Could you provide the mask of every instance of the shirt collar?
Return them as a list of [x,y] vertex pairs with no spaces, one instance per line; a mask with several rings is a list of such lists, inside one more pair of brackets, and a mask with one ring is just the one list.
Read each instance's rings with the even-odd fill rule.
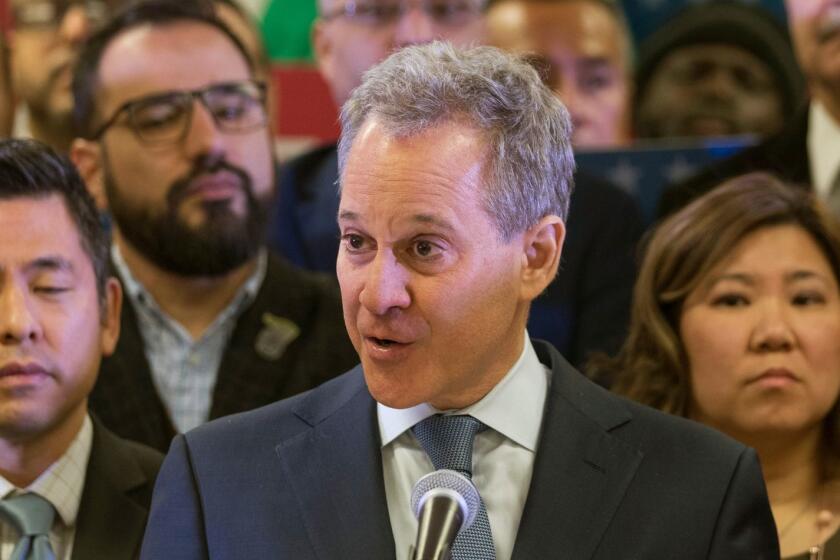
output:
[[823,105],[814,99],[810,105],[807,143],[814,189],[820,196],[825,197],[830,193],[834,181],[840,170],[840,152],[837,148],[840,143],[840,123],[836,122]]
[[[111,257],[115,267],[121,279],[126,295],[134,306],[145,310],[159,317],[165,318],[169,324],[174,322],[158,305],[152,296],[140,282],[133,276],[116,243],[111,245]],[[258,251],[255,270],[246,280],[230,303],[209,328],[206,332],[212,332],[217,324],[233,315],[237,316],[255,300],[267,273],[267,251],[264,247]]]
[[[497,385],[479,401],[461,410],[444,412],[444,414],[469,414],[509,439],[531,451],[536,452],[550,372],[539,360],[526,332],[523,352],[514,365]],[[394,409],[377,402],[377,414],[382,445],[386,446],[417,423],[430,416],[441,412],[425,402],[407,409]]]
[[49,501],[57,511],[65,527],[73,527],[76,521],[85,480],[92,445],[93,429],[90,417],[86,415],[81,428],[63,455],[51,465],[34,481],[24,489],[19,489],[4,478],[0,476],[0,496],[5,497],[14,493],[35,493]]

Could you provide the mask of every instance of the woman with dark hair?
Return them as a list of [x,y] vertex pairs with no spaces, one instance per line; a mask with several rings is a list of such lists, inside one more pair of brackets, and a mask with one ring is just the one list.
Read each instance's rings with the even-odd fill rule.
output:
[[792,188],[765,174],[750,174],[729,181],[664,221],[650,238],[635,288],[630,333],[617,358],[599,358],[592,362],[591,373],[615,378],[614,390],[650,406],[705,423],[755,448],[759,454],[784,558],[809,558],[810,548],[824,544],[824,559],[840,558],[840,453],[838,395],[840,391],[840,231],[818,201],[806,190]]

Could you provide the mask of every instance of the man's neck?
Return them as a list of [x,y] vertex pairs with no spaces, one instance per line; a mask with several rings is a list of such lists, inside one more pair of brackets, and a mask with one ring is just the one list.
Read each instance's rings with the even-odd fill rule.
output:
[[186,329],[194,339],[200,338],[207,329],[231,302],[239,290],[255,270],[257,265],[257,259],[253,258],[225,275],[217,276],[184,276],[162,269],[141,254],[115,232],[114,239],[127,266],[136,280],[148,291],[162,311]]
[[32,137],[48,145],[59,153],[64,154],[69,152],[74,136],[69,130],[64,130],[64,128],[47,122],[43,122],[30,113],[29,120],[29,132]]
[[0,433],[0,475],[16,487],[23,488],[28,486],[64,455],[81,429],[87,413],[87,402],[86,400],[57,426],[44,433],[33,436],[5,433]]

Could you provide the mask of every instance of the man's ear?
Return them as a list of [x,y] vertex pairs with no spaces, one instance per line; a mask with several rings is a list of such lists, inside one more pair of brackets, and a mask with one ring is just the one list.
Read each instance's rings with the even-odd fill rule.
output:
[[103,178],[103,170],[102,149],[100,143],[80,138],[76,138],[71,145],[70,158],[78,170],[89,191],[94,199],[99,210],[103,211],[107,210],[107,198],[105,192]]
[[120,282],[114,277],[109,277],[106,283],[105,290],[105,306],[103,310],[101,320],[102,328],[100,337],[101,351],[103,356],[110,356],[115,350],[119,337],[121,321],[121,312],[123,296],[123,292]]
[[536,224],[527,230],[523,237],[523,261],[521,289],[521,297],[526,300],[531,301],[541,294],[555,278],[558,269],[566,231],[564,222],[559,216],[551,215],[543,218]]

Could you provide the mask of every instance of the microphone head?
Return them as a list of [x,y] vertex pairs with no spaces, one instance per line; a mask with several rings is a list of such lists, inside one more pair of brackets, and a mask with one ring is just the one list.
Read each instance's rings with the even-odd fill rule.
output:
[[419,519],[423,506],[429,497],[445,493],[449,495],[459,503],[463,520],[459,532],[464,530],[471,526],[475,519],[480,506],[480,495],[471,480],[457,471],[445,469],[441,469],[428,474],[419,479],[413,489],[411,499],[411,508],[415,516]]

